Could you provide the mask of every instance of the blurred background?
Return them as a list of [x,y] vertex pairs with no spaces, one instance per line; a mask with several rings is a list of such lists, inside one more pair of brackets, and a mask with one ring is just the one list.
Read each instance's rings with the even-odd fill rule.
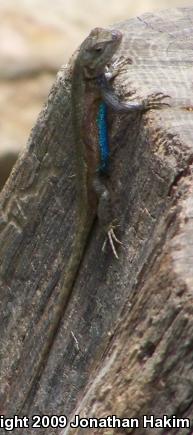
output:
[[31,129],[43,104],[47,97],[50,88],[53,82],[57,71],[68,59],[76,48],[94,26],[103,26],[122,21],[143,13],[159,9],[171,8],[177,6],[184,7],[192,4],[191,0],[156,0],[71,0],[0,0],[0,57],[1,61],[0,76],[0,188],[2,187],[20,151],[25,145]]

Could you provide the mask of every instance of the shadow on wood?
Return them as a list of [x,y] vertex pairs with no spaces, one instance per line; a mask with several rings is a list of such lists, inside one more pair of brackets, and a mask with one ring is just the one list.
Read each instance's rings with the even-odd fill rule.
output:
[[[153,92],[161,92],[171,96],[171,107],[160,111],[151,111],[140,117],[109,113],[109,125],[112,151],[111,172],[110,176],[116,214],[120,225],[120,237],[125,247],[119,251],[119,261],[114,258],[109,248],[103,253],[101,249],[103,241],[97,222],[91,234],[72,293],[53,344],[37,380],[33,385],[33,371],[52,318],[53,307],[57,300],[66,264],[70,256],[74,232],[76,199],[74,181],[74,157],[71,124],[70,97],[70,67],[61,70],[52,89],[48,100],[32,132],[27,148],[18,161],[1,195],[0,245],[1,271],[1,326],[0,413],[7,415],[60,414],[71,415],[79,404],[75,412],[87,417],[114,415],[121,417],[139,417],[145,414],[160,416],[166,414],[192,418],[193,376],[192,347],[193,333],[192,259],[193,159],[193,113],[188,108],[193,102],[193,66],[192,49],[193,7],[145,15],[117,25],[125,34],[119,55],[131,59],[114,83],[117,92],[127,100],[129,92],[134,98],[147,96]],[[141,435],[150,431],[141,427],[135,431]],[[49,435],[60,433],[59,429],[49,428]],[[40,428],[36,434],[47,434],[48,429]],[[79,433],[81,429],[67,430],[63,433]],[[35,433],[32,428],[24,433]],[[151,429],[151,434],[157,433],[157,429]],[[90,429],[82,429],[86,435]],[[92,429],[92,433],[98,433],[98,429]]]

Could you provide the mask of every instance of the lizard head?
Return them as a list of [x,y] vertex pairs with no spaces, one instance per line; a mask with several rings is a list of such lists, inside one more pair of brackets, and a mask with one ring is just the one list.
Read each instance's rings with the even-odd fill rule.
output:
[[89,78],[94,78],[99,76],[104,73],[105,68],[111,60],[113,56],[121,42],[122,37],[122,33],[120,31],[100,28],[96,28],[91,31],[89,35],[83,42],[80,47],[79,56],[79,62],[84,70],[85,76]]

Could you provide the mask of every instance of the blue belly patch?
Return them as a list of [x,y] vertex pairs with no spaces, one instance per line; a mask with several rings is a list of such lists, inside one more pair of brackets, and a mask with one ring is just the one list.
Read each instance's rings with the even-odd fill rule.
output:
[[104,173],[108,171],[109,159],[110,152],[109,145],[108,137],[107,116],[107,108],[106,103],[102,102],[99,104],[99,108],[97,116],[97,120],[98,132],[99,142],[100,162],[99,171],[103,172]]

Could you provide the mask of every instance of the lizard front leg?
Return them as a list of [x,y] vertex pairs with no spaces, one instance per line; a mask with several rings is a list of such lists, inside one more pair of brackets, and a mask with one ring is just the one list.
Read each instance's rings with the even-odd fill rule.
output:
[[125,102],[120,100],[120,97],[116,94],[109,83],[107,78],[106,73],[101,76],[97,78],[97,83],[99,87],[102,99],[107,106],[114,111],[119,112],[125,113],[130,112],[144,112],[151,109],[160,109],[170,106],[170,104],[164,100],[171,97],[169,95],[165,95],[161,92],[153,93],[143,99],[139,100]]
[[120,101],[119,97],[110,89],[107,87],[105,88],[101,88],[101,92],[103,101],[104,101],[109,108],[117,112],[121,112],[125,113],[130,112],[143,112],[147,111],[151,109],[161,109],[165,107],[169,107],[171,105],[163,100],[170,98],[169,96],[162,93],[161,92],[152,94],[145,98],[140,101],[134,101],[124,102]]

